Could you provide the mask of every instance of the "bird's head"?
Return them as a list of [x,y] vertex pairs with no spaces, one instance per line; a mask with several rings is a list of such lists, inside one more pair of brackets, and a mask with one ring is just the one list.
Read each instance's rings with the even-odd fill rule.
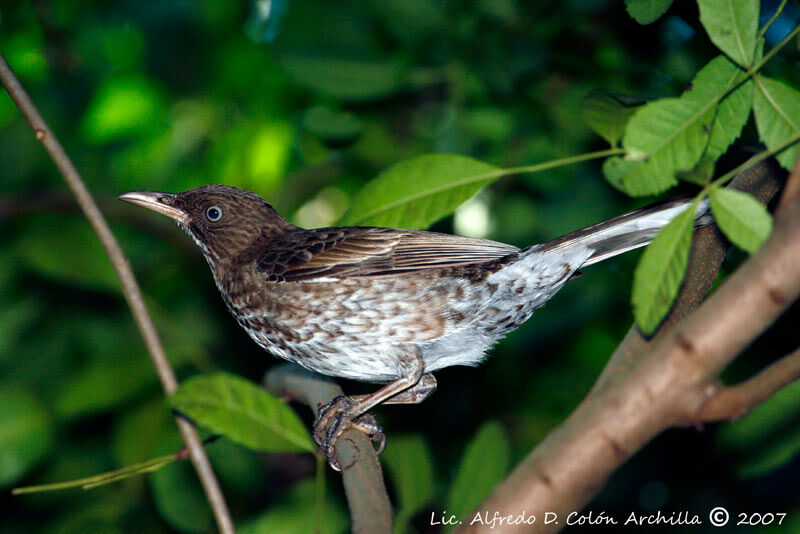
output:
[[210,262],[225,263],[237,257],[252,246],[257,239],[278,235],[294,227],[259,196],[248,191],[229,186],[217,185],[207,185],[176,194],[159,192],[136,191],[122,194],[118,199],[165,215],[176,221],[196,242]]

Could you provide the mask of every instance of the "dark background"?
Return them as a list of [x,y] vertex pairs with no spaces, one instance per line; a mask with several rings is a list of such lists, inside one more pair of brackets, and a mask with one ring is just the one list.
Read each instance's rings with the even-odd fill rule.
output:
[[[258,192],[295,223],[305,226],[332,225],[364,183],[399,160],[434,152],[465,154],[507,168],[608,148],[582,121],[579,102],[594,87],[651,98],[679,95],[697,71],[717,53],[699,23],[694,2],[680,2],[654,24],[642,27],[628,16],[621,1],[565,0],[560,2],[392,0],[336,2],[274,0],[268,20],[249,1],[1,1],[0,47],[96,196],[130,258],[179,377],[222,369],[257,381],[276,360],[251,342],[226,312],[203,259],[189,239],[164,218],[114,201],[116,194],[135,189],[178,191],[210,182],[234,185]],[[0,532],[205,532],[214,527],[189,465],[171,466],[157,474],[91,490],[12,497],[7,489],[95,474],[176,450],[180,444],[156,377],[108,263],[63,182],[4,91],[0,101]],[[487,362],[477,369],[453,368],[438,373],[439,391],[420,406],[377,409],[390,441],[408,433],[426,441],[434,471],[433,499],[411,522],[410,530],[430,531],[429,518],[445,509],[448,490],[467,444],[486,420],[499,421],[510,445],[512,466],[568,415],[584,395],[631,324],[630,282],[638,251],[587,269],[529,322],[498,345]],[[789,515],[777,532],[800,530],[799,387],[795,384],[739,423],[667,431],[641,451],[611,479],[589,508],[624,518],[630,513],[687,511],[704,519],[713,506],[725,506],[732,512],[785,512]],[[604,181],[599,161],[502,179],[454,217],[436,223],[435,230],[478,235],[523,246],[551,238],[643,204],[623,197]],[[276,532],[303,531],[294,518],[310,514],[314,459],[309,455],[257,455],[223,439],[208,448],[238,525],[267,512],[275,514]],[[798,345],[796,306],[725,374],[726,381],[741,379]],[[800,86],[797,46],[789,46],[764,70],[771,76]],[[329,531],[346,531],[339,479],[328,474]],[[738,161],[756,148],[751,123],[728,159]],[[768,39],[774,45],[798,17],[792,2]],[[373,386],[344,382],[346,392],[372,391]],[[744,255],[732,252],[725,271],[733,270]],[[763,2],[767,18],[778,2]]]

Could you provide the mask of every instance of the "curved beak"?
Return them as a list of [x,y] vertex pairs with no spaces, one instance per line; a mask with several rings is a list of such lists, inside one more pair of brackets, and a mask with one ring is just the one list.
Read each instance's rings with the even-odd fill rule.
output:
[[135,191],[119,195],[117,199],[163,214],[183,225],[187,225],[189,217],[188,213],[172,205],[177,195],[170,193],[141,191]]

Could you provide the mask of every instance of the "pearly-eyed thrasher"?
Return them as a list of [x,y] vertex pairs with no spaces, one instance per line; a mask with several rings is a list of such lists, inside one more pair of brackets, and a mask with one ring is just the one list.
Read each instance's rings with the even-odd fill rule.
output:
[[[333,454],[334,442],[348,425],[358,427],[384,446],[384,436],[368,410],[381,403],[420,403],[437,388],[432,372],[453,365],[478,365],[496,340],[518,327],[551,297],[581,268],[649,243],[661,228],[691,205],[691,200],[676,200],[644,208],[577,231],[548,242],[523,249],[493,241],[422,231],[366,227],[299,228],[286,220],[257,194],[229,186],[207,185],[177,194],[139,191],[122,194],[118,199],[161,213],[175,220],[202,249],[224,301],[237,321],[259,345],[277,356],[324,375],[387,384],[375,393],[356,397],[339,397],[320,410],[314,428],[315,439],[334,469],[339,469]],[[702,204],[697,213],[699,225],[709,221],[706,205]]]

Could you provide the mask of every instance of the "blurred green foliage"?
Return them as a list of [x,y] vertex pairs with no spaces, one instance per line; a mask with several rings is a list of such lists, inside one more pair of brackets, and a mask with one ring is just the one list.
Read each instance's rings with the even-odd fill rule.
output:
[[[128,252],[171,359],[181,377],[222,369],[256,381],[275,360],[251,342],[228,315],[195,246],[167,221],[114,201],[116,194],[135,189],[178,191],[206,183],[223,183],[255,190],[299,225],[324,226],[339,220],[363,184],[399,161],[430,153],[456,153],[505,169],[605,149],[608,143],[591,132],[580,112],[581,101],[596,87],[647,98],[677,96],[717,51],[702,30],[694,2],[678,2],[648,27],[629,18],[645,1],[569,0],[552,4],[514,0],[267,1],[274,11],[265,17],[263,2],[101,2],[94,0],[5,0],[0,6],[0,48],[70,154]],[[180,443],[165,400],[105,257],[57,173],[5,92],[0,92],[0,441],[0,488],[46,483],[91,475],[178,450]],[[497,476],[469,478],[469,451],[479,447],[488,466],[512,466],[576,406],[631,323],[629,302],[631,274],[638,252],[589,268],[523,327],[508,337],[479,369],[449,369],[439,374],[439,391],[421,406],[380,408],[377,413],[388,434],[387,472],[404,531],[430,531],[430,513],[442,514],[458,487],[477,491]],[[741,423],[666,432],[619,471],[589,507],[625,516],[632,510],[689,510],[702,515],[718,504],[732,510],[800,514],[796,428],[800,401],[795,387],[765,404]],[[14,497],[0,492],[1,532],[204,532],[212,528],[208,510],[190,467],[180,463],[155,474],[96,489]],[[503,178],[472,202],[472,212],[485,215],[484,223],[467,225],[462,214],[436,223],[437,231],[467,231],[524,247],[617,214],[636,205],[606,184],[598,162]],[[314,458],[307,454],[258,455],[222,439],[208,447],[236,521],[247,532],[308,532],[314,520]],[[724,377],[739,381],[797,345],[797,309],[779,321]],[[348,525],[338,478],[328,475],[322,532],[345,532]],[[762,72],[785,87],[800,88],[799,50],[788,48]],[[723,171],[745,160],[758,137],[752,119],[745,127],[738,153],[720,163]],[[792,2],[774,28],[790,26],[799,13]],[[347,392],[369,392],[373,386],[345,383]],[[768,18],[778,2],[764,0],[762,10]],[[767,33],[771,45],[784,35]]]

